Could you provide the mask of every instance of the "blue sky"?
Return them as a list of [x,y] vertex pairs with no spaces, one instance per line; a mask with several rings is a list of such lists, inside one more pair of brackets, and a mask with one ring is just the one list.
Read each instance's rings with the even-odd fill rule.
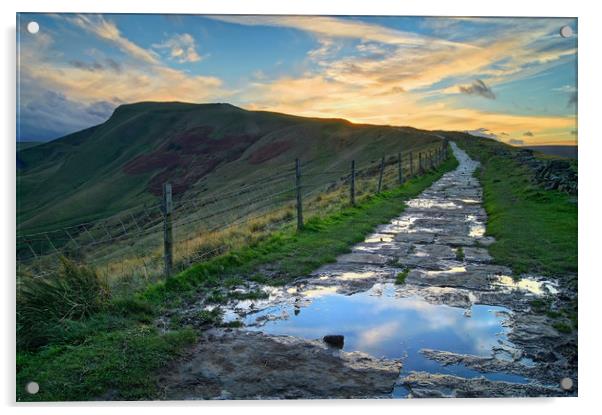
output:
[[[577,32],[576,19],[368,17],[318,16],[257,16],[20,14],[18,18],[19,66],[17,140],[49,140],[105,121],[119,104],[147,100],[201,102],[228,102],[245,108],[278,111],[299,115],[346,118],[353,122],[413,126],[419,128],[475,131],[514,144],[567,144],[576,142],[576,90]],[[41,30],[33,35],[25,29],[29,21],[38,21]],[[575,32],[570,38],[561,37],[558,30],[566,24]]]

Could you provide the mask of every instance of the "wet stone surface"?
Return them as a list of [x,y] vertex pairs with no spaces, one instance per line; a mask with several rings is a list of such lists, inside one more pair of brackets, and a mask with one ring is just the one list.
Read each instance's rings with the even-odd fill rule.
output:
[[[452,143],[460,167],[445,175],[416,198],[408,202],[406,210],[388,224],[377,227],[371,235],[333,263],[325,265],[306,277],[284,287],[251,286],[244,289],[265,290],[268,299],[235,301],[224,307],[226,321],[238,321],[244,329],[205,335],[194,352],[175,367],[165,381],[166,396],[181,398],[229,398],[450,397],[563,396],[577,394],[577,334],[561,334],[553,327],[553,320],[532,310],[531,301],[566,294],[555,283],[534,275],[513,276],[509,268],[493,264],[487,248],[495,240],[485,235],[486,213],[482,206],[482,190],[473,173],[478,165]],[[334,350],[320,339],[334,333],[345,336],[343,351]],[[566,377],[572,378],[574,385],[570,392],[559,389],[559,380]],[[208,307],[201,303],[189,313]]]

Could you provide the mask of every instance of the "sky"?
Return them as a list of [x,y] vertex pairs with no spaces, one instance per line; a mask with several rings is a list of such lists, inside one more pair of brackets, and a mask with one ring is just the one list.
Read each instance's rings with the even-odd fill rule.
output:
[[[17,141],[47,141],[106,121],[119,104],[143,101],[226,102],[251,110],[268,110],[305,116],[346,118],[352,122],[464,131],[517,145],[577,144],[577,20],[570,18],[493,18],[297,16],[82,14],[29,14],[18,14],[17,35],[18,48]],[[39,31],[33,35],[26,28],[30,21],[39,23]],[[569,38],[559,35],[562,26],[569,26],[573,33]]]

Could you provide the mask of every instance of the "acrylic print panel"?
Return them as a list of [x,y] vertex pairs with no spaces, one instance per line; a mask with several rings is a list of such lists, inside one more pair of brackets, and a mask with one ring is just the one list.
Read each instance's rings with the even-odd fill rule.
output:
[[17,401],[247,399],[514,397],[577,396],[577,21],[573,18],[514,18],[77,14],[25,14],[17,15],[18,68],[17,149]]

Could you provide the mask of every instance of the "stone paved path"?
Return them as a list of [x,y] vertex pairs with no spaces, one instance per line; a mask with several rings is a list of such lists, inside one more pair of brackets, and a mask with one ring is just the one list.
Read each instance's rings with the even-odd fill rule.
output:
[[[351,295],[365,292],[383,284],[391,284],[400,273],[406,273],[405,283],[395,287],[397,297],[419,297],[430,304],[443,305],[465,309],[468,317],[474,304],[506,307],[509,311],[506,324],[509,328],[508,343],[501,342],[488,357],[458,354],[444,350],[421,350],[424,356],[444,366],[460,365],[480,373],[502,373],[516,375],[528,380],[525,384],[479,378],[465,378],[448,374],[419,372],[403,373],[397,383],[404,386],[413,397],[476,396],[480,397],[511,396],[562,396],[576,394],[576,383],[570,392],[559,389],[559,379],[566,377],[576,378],[576,337],[560,335],[552,326],[552,321],[545,316],[532,313],[530,304],[533,299],[558,294],[554,283],[535,276],[521,276],[516,281],[507,267],[493,264],[487,248],[495,240],[485,235],[486,213],[482,205],[482,188],[473,174],[478,165],[452,142],[453,153],[460,163],[457,169],[447,173],[419,196],[409,201],[405,212],[388,224],[380,226],[362,242],[353,247],[351,253],[340,256],[335,263],[325,265],[307,277],[283,288],[259,287],[270,294],[269,299],[261,301],[242,301],[228,305],[226,315],[229,320],[238,319],[254,330],[262,331],[264,325],[274,321],[289,319],[289,313],[276,311],[250,318],[263,309],[279,310],[276,305],[294,305],[296,311],[311,304],[313,298],[325,293]],[[262,396],[283,397],[287,395],[263,390]],[[350,396],[342,389],[334,397]],[[240,329],[241,336],[249,332]],[[313,382],[309,374],[306,382]],[[307,397],[310,392],[298,395]],[[573,357],[569,351],[575,349]]]

